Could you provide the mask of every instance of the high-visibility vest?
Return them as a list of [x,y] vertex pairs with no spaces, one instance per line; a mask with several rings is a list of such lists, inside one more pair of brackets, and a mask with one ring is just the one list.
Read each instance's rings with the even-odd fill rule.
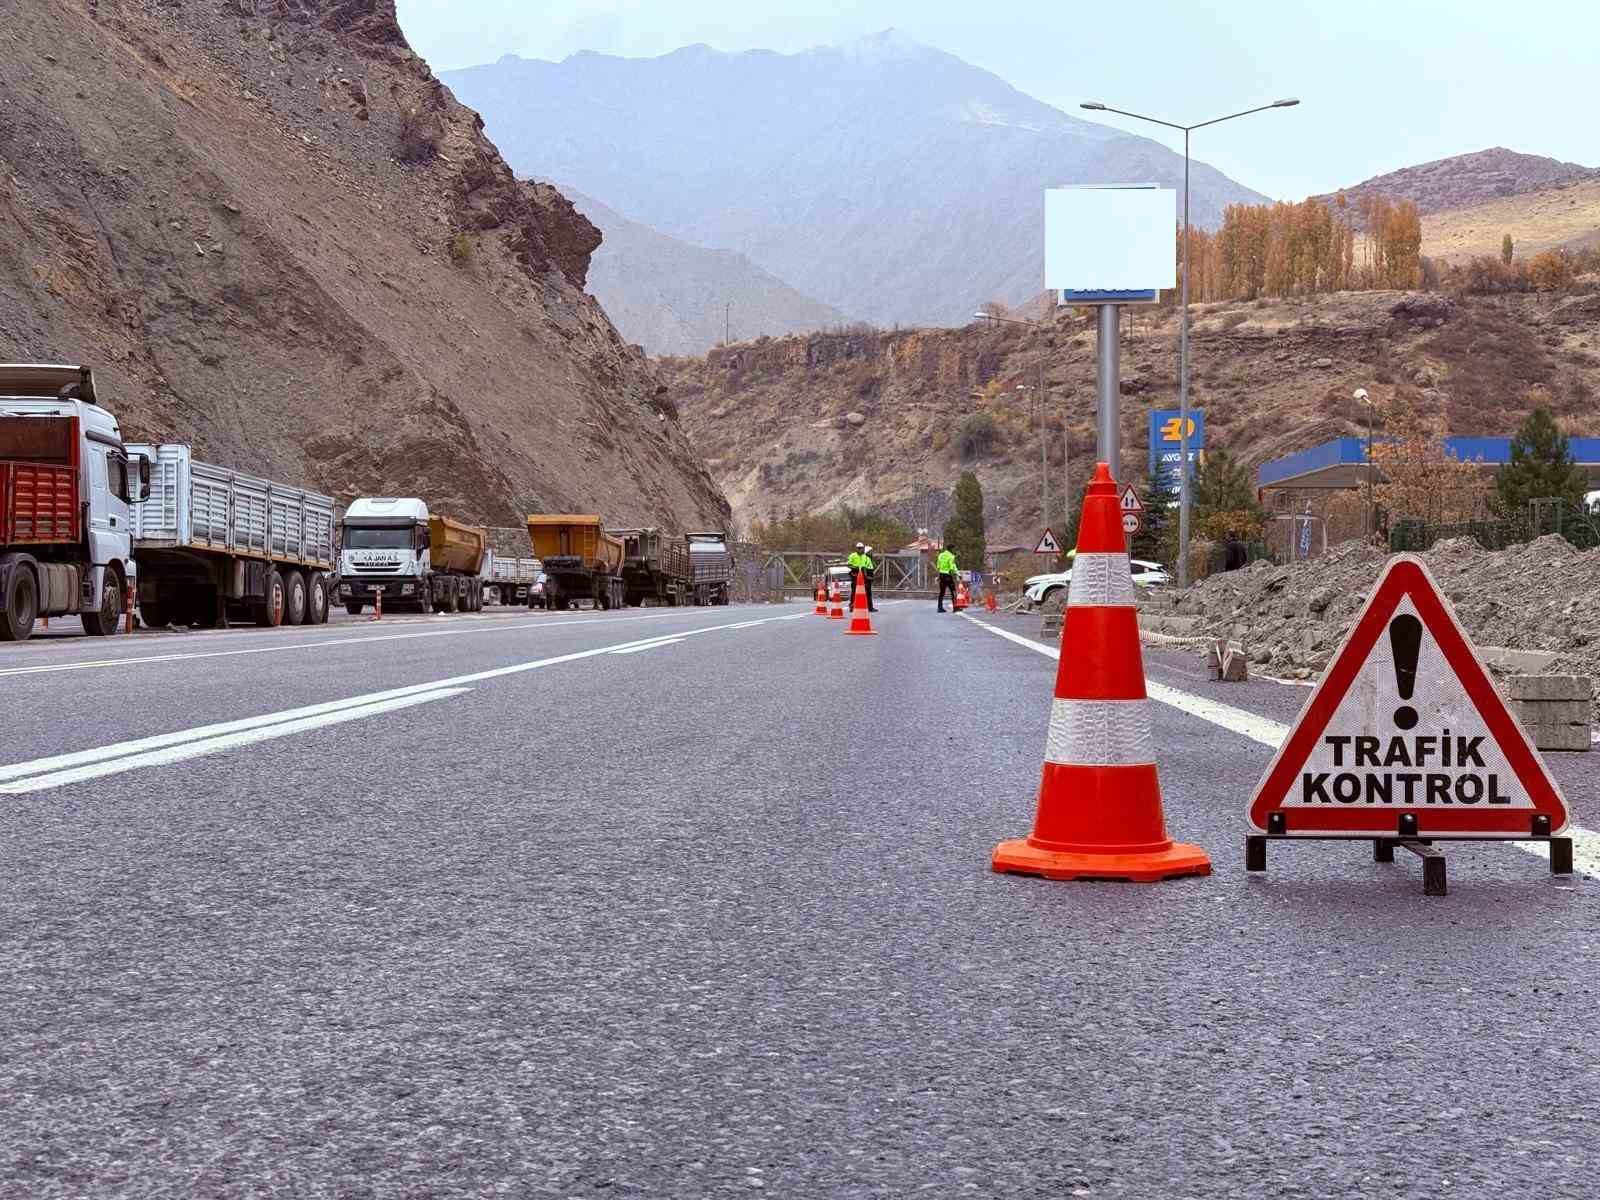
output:
[[948,550],[943,550],[939,555],[937,561],[937,570],[939,574],[954,574],[957,570],[957,564],[954,554]]

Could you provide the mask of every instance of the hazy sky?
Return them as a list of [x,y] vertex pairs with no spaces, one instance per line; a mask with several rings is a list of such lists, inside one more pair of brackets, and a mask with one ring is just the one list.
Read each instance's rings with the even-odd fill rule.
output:
[[[629,56],[653,56],[699,41],[727,51],[762,48],[787,52],[850,39],[891,27],[994,72],[1024,92],[1067,110],[1088,99],[1189,124],[1289,95],[1303,103],[1195,133],[1194,153],[1242,183],[1279,198],[1296,199],[1408,165],[1495,145],[1600,166],[1600,4],[1469,0],[1364,0],[1203,3],[1154,0],[1135,6],[1079,0],[508,0],[397,0],[401,23],[413,45],[438,70],[490,61],[505,53],[556,60],[583,49]],[[1111,116],[1108,122],[1169,140],[1160,128]]]

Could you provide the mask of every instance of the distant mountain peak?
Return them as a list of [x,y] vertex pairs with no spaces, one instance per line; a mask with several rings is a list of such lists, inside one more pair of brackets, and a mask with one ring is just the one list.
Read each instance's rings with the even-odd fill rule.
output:
[[891,27],[838,45],[824,48],[837,51],[845,56],[870,63],[891,60],[917,58],[941,53],[934,48],[918,41],[901,31]]

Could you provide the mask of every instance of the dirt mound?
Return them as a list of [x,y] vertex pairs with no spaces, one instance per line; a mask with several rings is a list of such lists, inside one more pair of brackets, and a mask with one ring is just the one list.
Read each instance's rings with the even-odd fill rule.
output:
[[610,521],[686,525],[720,520],[727,504],[658,398],[654,369],[581,290],[598,232],[553,189],[519,185],[471,111],[459,105],[402,37],[391,0],[74,0],[25,6],[26,18],[8,21],[0,109],[0,358],[88,362],[131,437],[193,443],[206,458],[336,494],[416,494],[463,518],[513,523],[529,509],[602,511]]
[[[1600,682],[1600,616],[1593,599],[1600,591],[1600,550],[1579,551],[1554,534],[1528,544],[1490,553],[1469,537],[1444,540],[1422,555],[1476,646],[1546,651],[1558,655],[1547,671],[1587,675]],[[1264,561],[1204,579],[1185,594],[1147,594],[1146,609],[1196,618],[1196,634],[1241,638],[1251,658],[1272,674],[1303,679],[1319,675],[1346,634],[1388,557],[1362,542],[1346,542],[1311,562],[1279,567]]]

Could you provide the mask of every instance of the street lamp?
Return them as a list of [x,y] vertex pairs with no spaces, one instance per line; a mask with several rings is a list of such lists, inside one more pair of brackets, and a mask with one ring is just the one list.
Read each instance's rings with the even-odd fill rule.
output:
[[1184,132],[1184,189],[1181,270],[1180,398],[1180,502],[1178,580],[1180,589],[1188,587],[1190,522],[1189,439],[1189,242],[1190,134],[1195,130],[1270,109],[1292,107],[1300,104],[1298,99],[1286,98],[1261,106],[1190,125],[1183,125],[1111,107],[1096,101],[1080,103],[1080,107],[1090,111],[1115,113]]
[[1374,431],[1375,405],[1365,388],[1357,388],[1353,393],[1353,398],[1367,411],[1367,438],[1366,453],[1368,502],[1364,530],[1369,540],[1375,530],[1375,509],[1372,452]]
[[[1048,467],[1045,429],[1046,419],[1046,395],[1043,345],[1041,340],[1038,346],[1037,364],[1040,438],[1041,444],[1041,518],[1047,525],[1050,520],[1048,505]],[[1020,319],[1002,317],[989,313],[980,311],[973,314],[975,319],[1027,327],[1033,329],[1038,338],[1043,327],[1041,323]],[[1025,393],[1033,389],[1026,385],[1017,385],[1017,391]]]

